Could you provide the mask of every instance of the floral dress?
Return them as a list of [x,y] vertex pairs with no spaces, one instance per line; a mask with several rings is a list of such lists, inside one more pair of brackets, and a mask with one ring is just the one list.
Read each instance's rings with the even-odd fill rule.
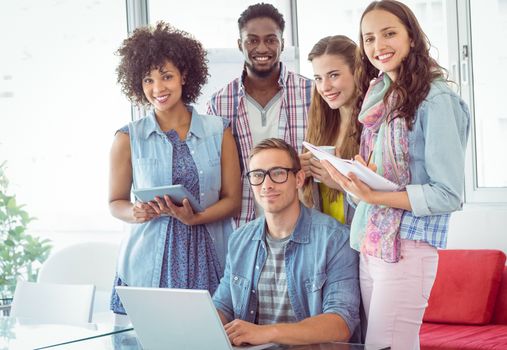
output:
[[[213,242],[205,226],[201,225],[189,226],[170,216],[166,232],[166,240],[161,272],[160,287],[165,288],[206,289],[212,295],[218,286],[221,275],[218,259]],[[173,144],[173,164],[172,168],[173,184],[182,184],[195,198],[199,198],[199,180],[196,166],[185,140],[180,140],[176,130],[171,130],[165,133],[168,139]],[[120,314],[126,314],[115,288],[113,288],[111,300],[111,311]],[[115,285],[126,285],[117,275]],[[119,132],[128,133],[128,127],[124,126]],[[228,121],[224,120],[224,128],[228,126]]]

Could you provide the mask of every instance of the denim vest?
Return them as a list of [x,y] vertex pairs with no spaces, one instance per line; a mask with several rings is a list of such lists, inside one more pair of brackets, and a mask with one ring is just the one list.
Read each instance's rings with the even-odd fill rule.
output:
[[[169,221],[169,217],[160,217],[141,224],[133,224],[130,235],[123,241],[119,256],[118,275],[127,285],[134,286],[158,287],[160,283],[160,277],[166,238],[166,232]],[[161,130],[156,120],[154,112],[150,112],[147,116],[139,120],[129,123],[129,129],[134,189],[168,185],[172,184],[173,148],[172,144]],[[218,201],[221,187],[221,151],[223,135],[223,122],[221,117],[199,115],[194,109],[190,107],[192,115],[190,128],[186,138],[186,143],[197,168],[199,181],[200,203],[206,208],[212,205]],[[228,238],[232,230],[231,219],[226,219],[205,225],[214,243],[221,269],[223,272],[227,250]]]

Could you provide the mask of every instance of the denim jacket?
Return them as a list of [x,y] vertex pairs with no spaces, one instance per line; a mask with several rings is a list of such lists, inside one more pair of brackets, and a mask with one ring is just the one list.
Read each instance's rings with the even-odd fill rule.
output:
[[[167,229],[169,218],[163,216],[141,224],[133,224],[130,235],[125,239],[120,250],[118,268],[118,275],[127,285],[134,286],[159,287],[160,283],[160,277]],[[172,144],[161,130],[156,120],[154,112],[150,112],[147,116],[139,120],[129,123],[129,129],[134,189],[167,185],[172,184],[173,148]],[[221,117],[199,115],[194,109],[190,107],[192,114],[191,123],[186,142],[198,170],[200,197],[199,202],[206,208],[218,201],[221,187],[221,151],[223,135],[223,121]],[[218,258],[223,270],[224,267],[228,238],[233,229],[229,218],[221,221],[206,224],[207,229],[214,243]]]
[[[301,211],[295,228],[287,244],[285,252],[285,266],[287,275],[288,293],[291,305],[298,321],[324,313],[333,313],[343,317],[352,335],[359,323],[359,311],[360,295],[358,277],[358,254],[349,247],[349,229],[332,218],[313,209],[300,205]],[[230,320],[238,318],[253,323],[256,319],[258,303],[256,292],[260,274],[266,261],[267,255],[265,236],[266,221],[263,216],[240,227],[231,236],[224,275],[213,298],[216,307]]]
[[448,226],[451,213],[462,208],[463,200],[465,155],[470,127],[470,116],[468,107],[465,103],[457,94],[453,92],[445,82],[436,80],[432,83],[428,95],[417,110],[413,127],[409,135],[409,146],[411,182],[406,188],[412,211],[405,211],[400,226],[400,235],[401,239],[422,240],[436,247],[445,248],[447,243]]
[[446,214],[461,209],[463,201],[465,153],[469,134],[470,121],[469,109],[463,100],[442,81],[434,81],[427,96],[417,110],[413,127],[409,135],[409,144],[411,183],[406,188],[412,208],[413,215],[417,217],[438,214]]
[[[405,187],[413,211],[404,211],[400,228],[400,235],[401,239],[420,240],[439,248],[446,248],[448,228],[451,213],[462,208],[463,200],[465,154],[470,130],[470,112],[465,102],[442,81],[434,80],[431,85],[428,95],[417,109],[414,122],[409,133],[409,146],[411,183]],[[355,206],[348,195],[349,204]]]

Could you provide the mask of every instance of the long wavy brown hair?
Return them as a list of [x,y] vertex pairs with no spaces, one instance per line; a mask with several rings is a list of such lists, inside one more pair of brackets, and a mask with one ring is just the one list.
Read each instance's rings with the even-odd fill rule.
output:
[[[309,120],[306,138],[307,141],[315,145],[333,145],[337,144],[337,139],[340,132],[341,117],[339,109],[332,109],[320,95],[314,85],[312,93],[311,103],[309,109]],[[354,73],[355,61],[357,46],[355,42],[346,36],[340,35],[324,37],[316,43],[308,55],[308,60],[311,62],[314,58],[319,57],[325,54],[336,55],[342,58],[349,68],[352,74]],[[360,137],[361,127],[357,120],[357,114],[353,114],[350,119],[350,123],[346,127],[345,138],[338,141],[341,158],[350,158],[358,153]],[[303,189],[303,200],[307,206],[313,206],[313,177],[307,177]],[[331,201],[336,200],[339,190],[330,189],[329,194]]]
[[[426,97],[429,92],[432,81],[438,78],[447,80],[447,72],[429,55],[430,43],[420,26],[417,19],[411,10],[404,4],[395,0],[384,0],[380,1],[373,1],[363,12],[360,23],[362,24],[364,16],[374,10],[381,10],[389,12],[397,17],[405,27],[411,40],[411,48],[406,58],[401,62],[396,81],[392,83],[384,98],[385,106],[391,95],[396,97],[389,111],[390,116],[399,117],[406,119],[408,128],[411,129],[415,116],[416,110]],[[358,94],[355,106],[355,113],[359,114],[360,109],[371,80],[379,76],[379,70],[374,67],[368,59],[365,53],[362,32],[360,28],[359,41],[359,53],[356,58],[356,69],[354,73],[354,77]]]

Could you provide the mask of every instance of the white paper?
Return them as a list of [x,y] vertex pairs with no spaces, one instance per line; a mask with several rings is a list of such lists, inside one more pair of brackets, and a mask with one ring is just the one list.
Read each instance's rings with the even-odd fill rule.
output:
[[303,142],[303,146],[309,150],[317,159],[329,161],[339,172],[345,176],[349,173],[357,174],[358,178],[374,190],[379,191],[390,192],[397,191],[399,187],[398,185],[376,173],[359,162],[352,160],[342,159],[320,150],[315,146],[307,142]]

